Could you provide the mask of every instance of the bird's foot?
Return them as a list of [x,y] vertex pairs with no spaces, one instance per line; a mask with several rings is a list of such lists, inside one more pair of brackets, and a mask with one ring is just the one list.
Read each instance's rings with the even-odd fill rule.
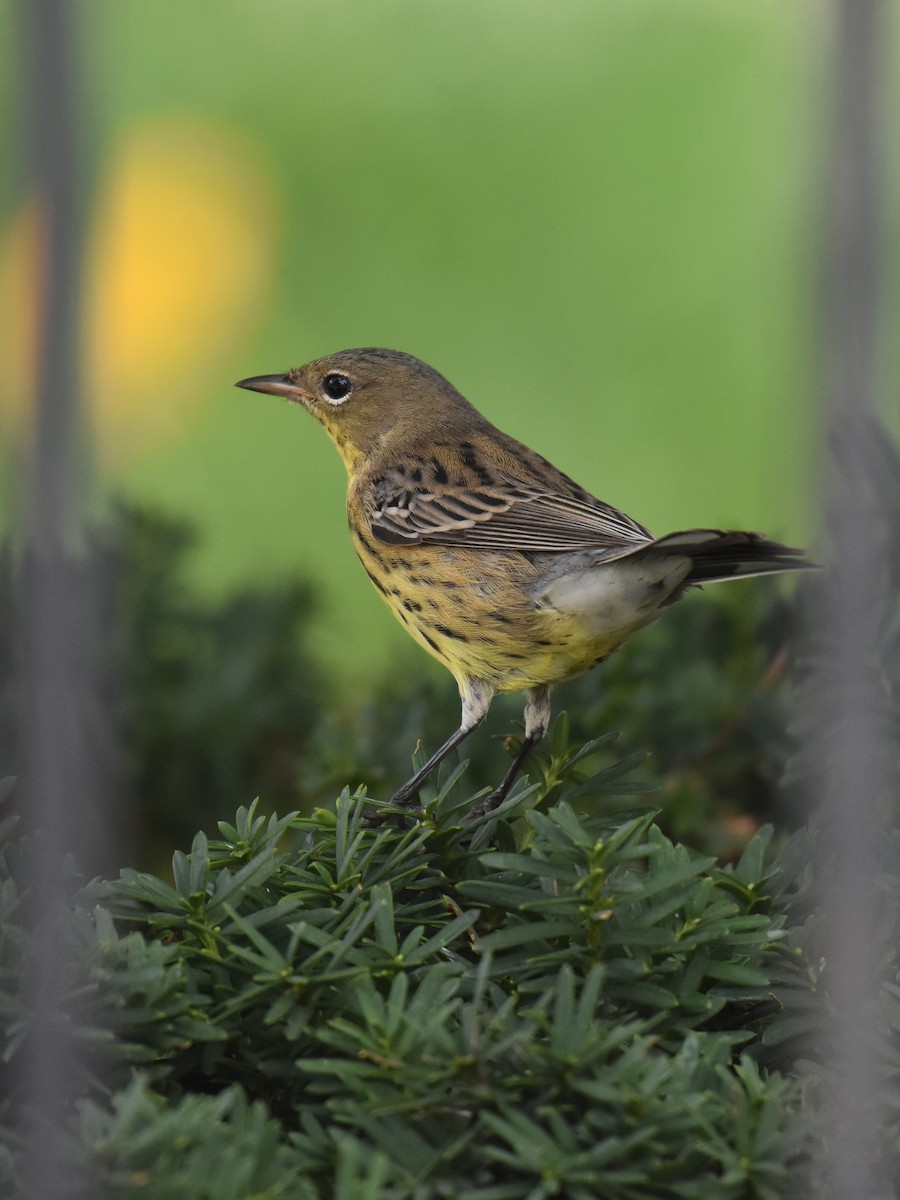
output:
[[508,793],[509,788],[498,787],[483,800],[471,808],[462,821],[470,822],[478,819],[492,812],[502,804]]
[[424,813],[423,808],[410,802],[416,791],[410,791],[403,787],[394,794],[386,806],[369,812],[364,819],[364,828],[377,828],[388,822],[393,818],[401,818],[408,815],[419,819]]

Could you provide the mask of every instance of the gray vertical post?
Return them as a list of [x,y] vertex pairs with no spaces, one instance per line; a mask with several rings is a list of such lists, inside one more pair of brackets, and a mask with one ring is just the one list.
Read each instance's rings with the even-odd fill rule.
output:
[[826,1194],[834,1200],[879,1200],[890,1193],[880,1172],[879,1035],[878,1010],[879,975],[884,949],[878,938],[880,898],[877,883],[897,751],[887,722],[880,719],[875,659],[878,616],[887,600],[883,532],[879,535],[877,483],[870,452],[878,400],[879,210],[881,60],[886,32],[883,0],[837,0],[834,72],[833,144],[827,200],[823,328],[825,414],[832,453],[824,469],[824,507],[832,560],[822,586],[822,602],[815,614],[821,649],[813,744],[816,786],[821,796],[822,835],[819,841],[819,876],[825,886],[823,915],[826,943],[822,983],[830,1002],[830,1050],[834,1081],[824,1135]]
[[25,157],[31,190],[37,195],[45,236],[37,291],[40,297],[37,384],[30,460],[25,465],[27,551],[21,610],[22,755],[21,798],[29,837],[24,915],[28,925],[28,963],[24,980],[24,1009],[32,1024],[20,1068],[26,1140],[22,1176],[29,1200],[52,1200],[67,1190],[54,1155],[60,1140],[52,1133],[68,1112],[76,1079],[65,1029],[71,1013],[66,1011],[65,945],[60,933],[65,900],[62,863],[84,821],[80,803],[90,789],[85,756],[84,670],[91,667],[84,639],[91,622],[86,589],[73,586],[72,551],[77,541],[81,489],[78,478],[79,380],[79,286],[82,250],[81,109],[78,74],[78,5],[66,0],[20,0],[17,16],[23,54],[20,70]]

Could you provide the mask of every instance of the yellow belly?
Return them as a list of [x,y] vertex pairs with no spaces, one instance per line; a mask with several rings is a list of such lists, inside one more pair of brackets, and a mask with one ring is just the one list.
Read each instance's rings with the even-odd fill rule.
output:
[[[558,683],[596,665],[657,614],[663,589],[655,582],[652,603],[643,604],[644,584],[623,593],[619,581],[623,574],[611,564],[597,572],[577,571],[544,587],[547,562],[536,564],[524,555],[475,552],[455,547],[382,546],[353,530],[354,543],[363,566],[391,610],[417,642],[449,669],[457,680],[483,679],[500,692]],[[604,600],[604,585],[611,596]]]

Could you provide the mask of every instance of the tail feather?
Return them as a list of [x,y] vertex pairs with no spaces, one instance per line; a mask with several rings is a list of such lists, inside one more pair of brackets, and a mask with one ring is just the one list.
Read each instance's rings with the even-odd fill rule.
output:
[[751,532],[704,529],[694,529],[675,532],[658,539],[646,547],[647,551],[663,551],[683,555],[691,559],[692,566],[684,582],[689,585],[791,571],[814,569],[817,565],[809,560],[802,549],[787,546]]

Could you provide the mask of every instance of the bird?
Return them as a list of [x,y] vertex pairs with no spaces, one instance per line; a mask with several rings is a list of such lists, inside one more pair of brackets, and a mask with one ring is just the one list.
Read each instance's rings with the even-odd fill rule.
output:
[[358,348],[326,355],[284,373],[243,378],[234,386],[284,398],[304,408],[324,426],[345,465],[348,478],[347,517],[354,548],[374,587],[412,637],[451,672],[459,689],[461,724],[391,798],[393,808],[408,809],[430,773],[484,721],[496,693],[524,691],[524,738],[500,784],[464,818],[472,821],[499,808],[550,723],[552,688],[601,663],[635,633],[655,620],[688,591],[706,583],[805,569],[811,565],[803,552],[752,532],[701,528],[677,531],[658,538],[630,516],[599,499],[529,447],[499,430],[439,372],[411,354],[383,348]]

